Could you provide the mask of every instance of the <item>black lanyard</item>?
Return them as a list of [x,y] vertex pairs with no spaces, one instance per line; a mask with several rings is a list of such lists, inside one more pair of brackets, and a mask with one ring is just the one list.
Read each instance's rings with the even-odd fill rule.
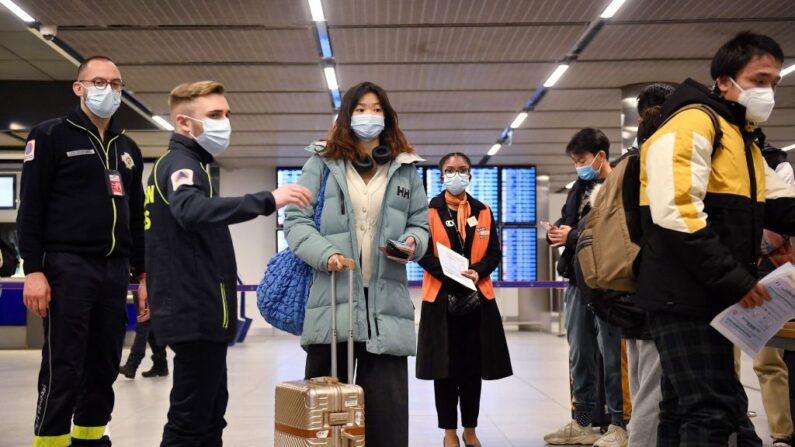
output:
[[[454,231],[457,237],[461,247],[463,253],[465,254],[465,245],[458,228],[457,219],[454,219],[450,210],[449,206],[445,205],[445,207],[447,211],[451,222],[453,222],[454,226]],[[460,212],[460,210],[456,212]]]

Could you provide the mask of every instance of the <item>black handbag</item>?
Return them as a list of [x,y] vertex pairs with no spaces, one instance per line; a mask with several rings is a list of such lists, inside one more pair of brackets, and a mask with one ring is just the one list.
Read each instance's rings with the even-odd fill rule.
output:
[[449,314],[457,316],[467,315],[477,311],[480,307],[480,294],[476,291],[472,291],[464,296],[448,293],[447,308]]

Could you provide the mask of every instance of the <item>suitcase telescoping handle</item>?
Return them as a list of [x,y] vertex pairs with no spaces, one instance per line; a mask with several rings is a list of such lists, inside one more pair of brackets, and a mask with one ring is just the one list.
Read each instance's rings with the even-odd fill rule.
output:
[[[354,273],[355,263],[353,259],[345,258],[341,261],[344,270],[348,270],[349,283],[348,304],[348,337],[347,348],[348,354],[347,358],[348,374],[348,383],[353,385],[353,359],[354,355],[353,334],[353,295]],[[338,379],[337,350],[337,336],[336,313],[336,278],[337,272],[332,272],[331,279],[331,376]]]

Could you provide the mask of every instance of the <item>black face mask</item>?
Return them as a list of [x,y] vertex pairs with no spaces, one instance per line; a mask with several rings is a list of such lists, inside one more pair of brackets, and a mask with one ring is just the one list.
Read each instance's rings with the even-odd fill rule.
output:
[[372,150],[372,156],[366,154],[363,158],[358,158],[352,161],[353,166],[357,172],[362,173],[370,172],[377,165],[383,165],[389,163],[392,159],[391,151],[387,146],[381,145]]

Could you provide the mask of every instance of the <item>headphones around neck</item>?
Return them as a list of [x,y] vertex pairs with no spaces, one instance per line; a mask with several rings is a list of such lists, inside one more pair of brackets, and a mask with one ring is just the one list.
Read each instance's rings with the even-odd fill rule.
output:
[[358,157],[351,162],[356,171],[360,173],[364,173],[369,172],[374,169],[375,165],[383,165],[389,163],[392,159],[391,151],[388,146],[381,145],[373,149],[372,155],[366,155],[360,158]]

